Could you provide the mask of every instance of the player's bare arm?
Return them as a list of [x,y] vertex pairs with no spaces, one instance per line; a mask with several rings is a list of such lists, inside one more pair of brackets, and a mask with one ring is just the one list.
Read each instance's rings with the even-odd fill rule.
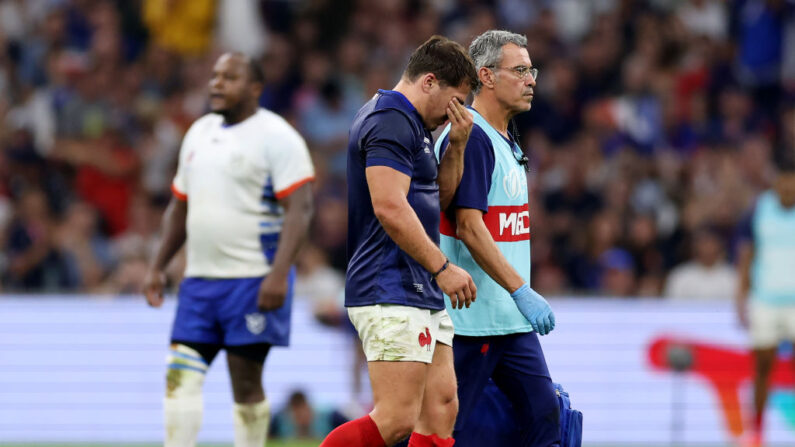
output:
[[450,203],[461,180],[464,167],[464,153],[473,125],[473,119],[472,115],[457,98],[453,98],[448,105],[446,112],[451,125],[448,145],[440,162],[437,182],[439,186],[440,208],[445,211]]
[[173,257],[183,245],[186,239],[187,200],[183,200],[176,197],[172,197],[163,217],[163,237],[159,245],[154,259],[151,263],[144,281],[144,292],[148,305],[159,308],[163,302],[163,290],[166,282],[165,269]]
[[285,209],[284,219],[277,249],[271,271],[262,281],[258,295],[258,307],[263,310],[274,310],[280,308],[284,303],[288,289],[288,277],[290,269],[302,244],[306,239],[314,208],[311,182],[303,185],[287,196],[279,200],[279,204]]
[[483,220],[483,213],[480,209],[466,208],[457,208],[456,213],[457,235],[464,243],[479,266],[493,279],[501,286],[510,293],[514,292],[524,284],[524,280],[507,260],[497,246]]
[[744,328],[748,328],[748,319],[747,306],[748,296],[751,284],[750,276],[752,262],[754,255],[754,244],[750,241],[742,241],[738,247],[738,258],[737,267],[738,285],[735,300],[737,314],[739,322]]
[[410,177],[394,169],[384,166],[372,166],[366,168],[366,176],[375,215],[388,235],[396,242],[398,246],[431,273],[439,272],[436,278],[437,283],[445,294],[451,297],[454,307],[460,308],[469,306],[476,298],[476,288],[469,274],[457,266],[447,263],[447,258],[427,235],[419,219],[407,200],[410,183]]

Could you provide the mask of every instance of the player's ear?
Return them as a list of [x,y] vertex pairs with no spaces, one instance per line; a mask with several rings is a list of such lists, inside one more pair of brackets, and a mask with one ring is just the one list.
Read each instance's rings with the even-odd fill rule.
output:
[[425,73],[421,78],[421,87],[424,93],[430,93],[435,83],[439,83],[436,77],[433,73]]
[[478,71],[478,75],[480,82],[484,87],[489,88],[493,88],[495,84],[496,79],[492,70],[486,67],[481,67]]
[[258,82],[251,82],[249,85],[250,92],[252,96],[253,97],[257,98],[257,102],[261,96],[264,87],[262,83]]

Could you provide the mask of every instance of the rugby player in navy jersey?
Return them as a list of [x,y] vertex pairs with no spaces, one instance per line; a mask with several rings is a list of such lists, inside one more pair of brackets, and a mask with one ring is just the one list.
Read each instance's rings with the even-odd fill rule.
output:
[[[476,297],[476,289],[469,274],[449,262],[439,248],[440,209],[448,205],[463,173],[463,154],[472,126],[472,116],[462,105],[478,79],[466,49],[444,37],[433,36],[414,51],[400,81],[393,90],[381,90],[358,112],[351,127],[348,154],[349,221],[346,302],[350,318],[359,333],[367,359],[375,407],[368,415],[338,427],[320,445],[327,447],[391,446],[409,436],[409,446],[453,446],[452,431],[457,411],[456,385],[452,351],[453,326],[445,308],[443,292],[449,296],[454,308],[468,307]],[[452,126],[446,155],[437,166],[431,132],[449,119]]]

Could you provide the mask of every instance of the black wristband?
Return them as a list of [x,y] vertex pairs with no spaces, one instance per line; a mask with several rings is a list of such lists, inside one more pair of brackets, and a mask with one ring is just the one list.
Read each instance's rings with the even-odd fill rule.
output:
[[449,259],[446,258],[446,260],[442,267],[439,270],[434,273],[432,273],[432,278],[435,278],[445,270],[447,269],[450,263]]

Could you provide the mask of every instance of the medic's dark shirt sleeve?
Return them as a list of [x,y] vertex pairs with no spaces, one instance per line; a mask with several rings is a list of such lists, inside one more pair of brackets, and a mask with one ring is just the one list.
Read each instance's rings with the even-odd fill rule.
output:
[[[467,144],[464,156],[464,168],[461,181],[452,201],[452,206],[459,208],[469,208],[478,209],[484,212],[488,212],[488,195],[491,187],[493,170],[495,166],[495,158],[491,141],[483,130],[478,126],[474,124]],[[440,145],[442,157],[449,141],[447,134]]]

